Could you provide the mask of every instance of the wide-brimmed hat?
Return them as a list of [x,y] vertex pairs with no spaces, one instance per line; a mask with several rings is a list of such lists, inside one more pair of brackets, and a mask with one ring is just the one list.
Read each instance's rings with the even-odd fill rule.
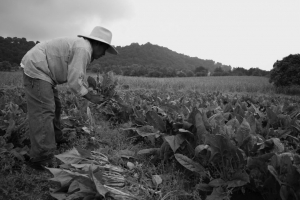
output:
[[91,39],[105,43],[109,45],[110,47],[106,50],[108,53],[115,54],[115,55],[119,54],[117,50],[111,45],[112,35],[111,31],[105,28],[100,26],[96,26],[92,31],[90,35],[78,35],[79,37],[83,37]]

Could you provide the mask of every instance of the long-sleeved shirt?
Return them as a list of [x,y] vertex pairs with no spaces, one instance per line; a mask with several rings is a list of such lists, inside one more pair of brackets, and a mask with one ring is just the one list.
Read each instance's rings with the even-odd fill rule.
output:
[[92,48],[90,42],[83,38],[75,37],[73,38],[60,38],[51,40],[51,41],[39,43],[26,53],[21,62],[21,65],[24,69],[24,73],[30,77],[40,79],[48,82],[54,85],[60,84],[67,83],[72,91],[76,94],[82,96],[86,95],[88,91],[85,79],[87,65],[91,62]]

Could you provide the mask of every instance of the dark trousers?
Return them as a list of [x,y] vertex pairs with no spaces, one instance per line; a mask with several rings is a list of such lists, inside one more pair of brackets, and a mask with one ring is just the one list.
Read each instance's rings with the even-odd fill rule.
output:
[[61,125],[60,123],[61,107],[61,103],[59,98],[57,89],[52,85],[49,82],[38,79],[35,79],[23,74],[23,80],[27,103],[28,116],[31,146],[30,153],[30,158],[37,158],[53,154],[56,148],[56,143],[55,141],[62,137]]

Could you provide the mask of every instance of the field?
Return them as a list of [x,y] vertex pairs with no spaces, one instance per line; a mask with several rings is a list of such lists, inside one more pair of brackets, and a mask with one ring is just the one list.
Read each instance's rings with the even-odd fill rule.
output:
[[299,97],[276,94],[275,89],[265,77],[218,77],[162,78],[126,77],[105,74],[99,77],[95,74],[88,74],[98,80],[89,83],[94,92],[110,97],[105,103],[98,105],[91,104],[67,91],[67,85],[58,86],[63,107],[62,120],[64,134],[70,139],[70,144],[59,147],[56,153],[57,160],[54,166],[45,171],[36,171],[25,164],[29,144],[24,97],[22,86],[22,72],[8,73],[0,72],[0,199],[105,199],[177,200],[193,199],[197,200],[258,199],[272,200],[277,199],[300,199],[300,147],[299,143],[300,125],[300,110]]
[[[251,77],[247,76],[241,77],[231,77],[227,76],[221,77],[201,77],[179,78],[156,78],[134,77],[127,77],[119,76],[119,85],[129,85],[131,89],[160,89],[164,90],[177,91],[194,90],[204,92],[218,91],[223,92],[243,92],[269,94],[274,94],[274,89],[272,85],[268,83],[268,79],[264,77]],[[1,72],[0,75],[1,76],[0,85],[22,86],[22,76],[21,72],[12,73],[8,72]],[[95,77],[95,74],[88,74],[91,76]]]

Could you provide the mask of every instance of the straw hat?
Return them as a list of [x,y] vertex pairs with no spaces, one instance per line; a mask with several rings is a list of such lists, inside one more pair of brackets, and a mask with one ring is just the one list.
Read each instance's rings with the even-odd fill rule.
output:
[[79,37],[83,37],[91,39],[105,43],[109,45],[110,46],[106,51],[109,53],[117,55],[118,53],[118,51],[111,45],[112,35],[111,31],[105,28],[100,26],[96,26],[92,31],[90,35],[78,35]]

